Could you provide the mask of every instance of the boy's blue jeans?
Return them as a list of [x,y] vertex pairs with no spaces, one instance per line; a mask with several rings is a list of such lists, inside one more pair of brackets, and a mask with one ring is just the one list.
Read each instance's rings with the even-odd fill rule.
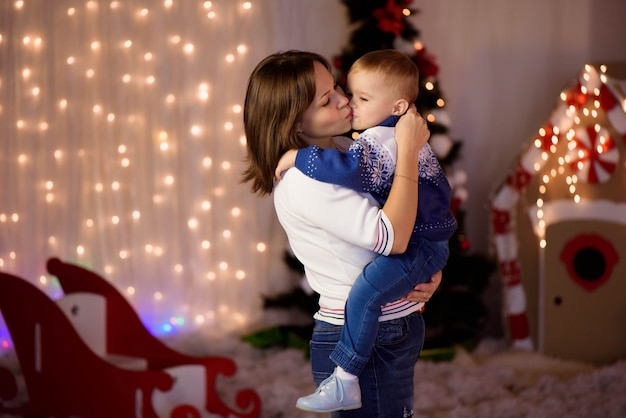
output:
[[[416,312],[402,318],[381,322],[377,328],[377,334],[370,358],[362,372],[359,379],[362,395],[362,408],[354,410],[334,412],[331,418],[405,418],[413,416],[414,386],[414,369],[424,341],[424,323],[421,313]],[[311,363],[314,381],[317,386],[325,379],[331,375],[335,368],[334,362],[329,357],[340,337],[342,327],[316,320],[311,343]]]
[[376,338],[382,306],[406,296],[417,284],[429,281],[432,275],[443,269],[449,254],[448,241],[434,242],[419,237],[411,240],[407,249],[403,254],[377,257],[365,267],[362,273],[356,280],[349,294],[345,310],[345,323],[338,343],[331,355],[331,360],[348,372],[360,376],[369,359]]

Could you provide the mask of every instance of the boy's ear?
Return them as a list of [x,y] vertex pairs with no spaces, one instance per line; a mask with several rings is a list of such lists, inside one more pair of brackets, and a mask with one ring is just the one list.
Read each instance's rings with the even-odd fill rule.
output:
[[402,115],[406,112],[409,106],[409,102],[405,99],[398,99],[394,104],[392,112],[393,115],[401,116]]

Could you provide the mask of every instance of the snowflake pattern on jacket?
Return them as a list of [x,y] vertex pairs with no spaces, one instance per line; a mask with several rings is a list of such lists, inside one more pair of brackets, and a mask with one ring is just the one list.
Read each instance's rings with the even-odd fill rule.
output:
[[[331,149],[323,149],[316,146],[298,149],[295,167],[313,179],[346,187],[359,192],[371,193],[381,205],[385,203],[391,189],[394,175],[397,149],[394,136],[394,128],[397,118],[393,116],[380,125],[366,130],[355,140],[345,152]],[[429,144],[425,144],[420,151],[418,161],[418,211],[414,233],[436,241],[442,241],[450,238],[457,226],[456,220],[450,210],[451,189],[445,174]]]

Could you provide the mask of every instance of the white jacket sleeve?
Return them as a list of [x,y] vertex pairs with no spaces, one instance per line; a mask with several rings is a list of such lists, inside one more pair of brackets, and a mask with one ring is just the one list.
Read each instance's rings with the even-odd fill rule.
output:
[[368,194],[361,194],[347,188],[317,181],[310,178],[295,169],[290,169],[284,175],[277,187],[286,188],[275,194],[275,203],[277,212],[282,212],[280,218],[289,222],[292,229],[318,228],[328,234],[353,245],[384,255],[389,255],[393,245],[394,233],[392,224],[374,199]]

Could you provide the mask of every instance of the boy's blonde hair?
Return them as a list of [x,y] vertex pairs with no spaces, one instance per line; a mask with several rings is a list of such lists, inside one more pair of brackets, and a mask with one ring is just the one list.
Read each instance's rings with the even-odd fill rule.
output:
[[348,73],[363,71],[381,73],[389,84],[389,88],[393,89],[401,98],[405,99],[410,103],[414,103],[419,92],[419,74],[418,69],[414,62],[406,55],[398,50],[388,49],[373,51],[365,54],[355,61]]

